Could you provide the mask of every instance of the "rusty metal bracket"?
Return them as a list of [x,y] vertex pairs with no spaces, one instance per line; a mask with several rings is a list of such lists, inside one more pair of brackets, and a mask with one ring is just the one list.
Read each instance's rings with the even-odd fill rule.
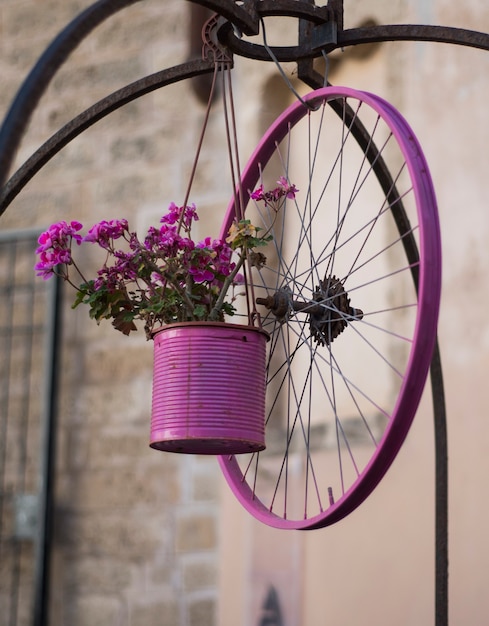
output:
[[219,27],[224,21],[222,17],[215,13],[205,24],[202,33],[203,42],[202,55],[203,59],[226,66],[230,68],[233,64],[233,56],[231,52],[219,42],[217,35]]
[[[295,46],[279,46],[271,47],[274,56],[277,61],[297,61],[304,58],[313,58],[321,55],[323,50],[333,49],[337,47],[337,25],[335,19],[336,13],[328,6],[318,7],[312,2],[292,0],[263,0],[256,2],[255,9],[260,21],[266,17],[293,17],[299,19],[299,24],[305,23],[308,27],[299,27],[299,44]],[[269,51],[266,46],[243,40],[230,21],[224,20],[219,28],[218,35],[220,41],[234,53],[257,60],[270,61],[271,59]]]
[[255,10],[256,0],[245,0],[240,6],[233,0],[187,0],[191,2],[196,3],[209,9],[223,17],[241,31],[247,35],[257,35],[259,31],[259,21],[258,16]]

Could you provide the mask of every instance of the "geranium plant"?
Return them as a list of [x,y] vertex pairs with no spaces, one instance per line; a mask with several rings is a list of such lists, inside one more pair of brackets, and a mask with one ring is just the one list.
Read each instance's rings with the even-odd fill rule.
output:
[[[142,319],[148,339],[159,326],[177,322],[204,321],[223,321],[225,315],[232,316],[235,312],[234,287],[244,281],[240,271],[247,258],[251,265],[263,265],[267,258],[255,249],[265,245],[272,239],[268,231],[264,232],[245,219],[233,223],[225,240],[208,237],[195,243],[191,234],[192,224],[199,219],[195,205],[180,207],[172,203],[161,219],[159,228],[150,227],[143,240],[130,229],[126,219],[99,222],[82,235],[83,225],[76,221],[55,223],[39,237],[38,262],[35,267],[38,276],[47,279],[56,274],[66,280],[77,291],[73,308],[83,303],[89,305],[90,317],[99,322],[103,319],[112,319],[113,327],[127,335],[137,328],[134,321]],[[106,258],[96,277],[87,279],[73,255],[73,249],[84,244],[96,244],[106,252]],[[286,198],[294,198],[297,189],[281,177],[275,190],[264,192],[262,184],[251,196],[255,202],[261,201],[275,212],[279,211]]]

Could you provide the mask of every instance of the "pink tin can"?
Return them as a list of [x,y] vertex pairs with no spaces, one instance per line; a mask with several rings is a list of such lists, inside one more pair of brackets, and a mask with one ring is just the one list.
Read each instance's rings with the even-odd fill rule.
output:
[[265,449],[266,344],[269,337],[265,331],[256,327],[214,322],[191,322],[165,326],[154,335],[154,366],[150,446],[159,450],[184,453],[226,455],[257,451]]

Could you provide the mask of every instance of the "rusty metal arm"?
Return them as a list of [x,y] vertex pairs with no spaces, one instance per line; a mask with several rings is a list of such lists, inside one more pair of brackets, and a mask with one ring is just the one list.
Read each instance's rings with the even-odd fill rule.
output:
[[401,25],[380,25],[362,28],[350,29],[341,32],[338,36],[338,43],[336,47],[340,48],[353,45],[391,41],[420,41],[445,43],[471,47],[489,51],[489,34],[481,32],[465,29],[443,26],[399,24]]
[[74,118],[46,141],[15,173],[0,191],[0,216],[24,187],[46,163],[71,141],[91,126],[117,109],[134,100],[150,92],[179,81],[213,72],[215,65],[213,61],[200,59],[188,62],[153,74],[128,85],[96,103]]
[[[324,52],[328,53],[340,48],[362,44],[376,43],[390,41],[420,41],[444,43],[471,47],[489,51],[489,34],[471,30],[440,26],[420,25],[385,25],[343,30],[337,30],[336,39],[325,40],[323,44],[315,44],[310,42],[302,43],[296,46],[276,46],[271,48],[278,61],[285,62],[290,62],[316,58]],[[264,47],[237,37],[235,31],[229,23],[223,25],[219,33],[219,40],[235,54],[256,60],[265,61],[270,61],[270,55]],[[319,33],[320,25],[312,28],[313,36],[315,30]],[[315,40],[321,42],[321,33]]]

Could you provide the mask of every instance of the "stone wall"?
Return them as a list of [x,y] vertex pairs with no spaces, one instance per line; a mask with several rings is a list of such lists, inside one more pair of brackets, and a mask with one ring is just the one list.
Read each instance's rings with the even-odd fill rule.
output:
[[[219,474],[215,458],[184,458],[151,450],[148,446],[153,346],[141,336],[125,337],[114,331],[108,322],[96,327],[84,310],[71,311],[72,292],[65,290],[61,407],[58,437],[57,486],[52,593],[52,625],[129,625],[202,626],[215,624],[217,609],[217,576],[219,541],[218,488]],[[116,111],[69,144],[27,185],[2,218],[1,229],[48,226],[52,221],[77,219],[88,227],[98,220],[125,216],[138,231],[157,221],[171,200],[182,203],[205,109],[196,99],[189,84],[180,84],[147,96]],[[141,77],[186,60],[188,4],[179,0],[162,1],[149,0],[125,9],[95,30],[78,48],[54,78],[34,114],[16,160],[17,166],[64,124],[105,95]],[[91,1],[5,1],[0,5],[0,104],[2,116],[29,69],[58,31]],[[217,209],[215,225],[219,224],[229,192],[217,175],[220,158],[211,160],[209,155],[223,149],[216,138],[203,152],[203,164],[191,199],[208,211]],[[88,272],[96,266],[96,260],[89,257],[81,261]]]

